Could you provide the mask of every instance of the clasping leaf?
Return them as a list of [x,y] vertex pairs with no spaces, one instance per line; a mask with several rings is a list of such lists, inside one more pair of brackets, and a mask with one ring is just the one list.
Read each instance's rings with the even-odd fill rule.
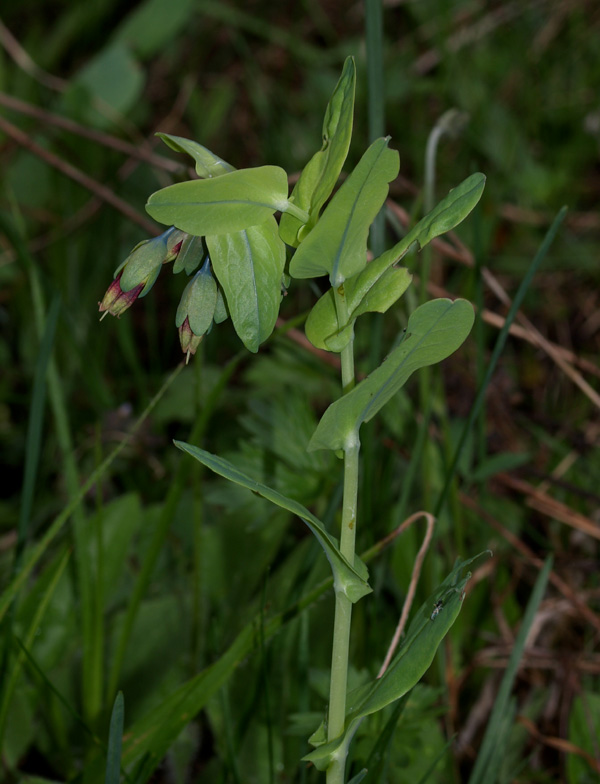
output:
[[317,224],[297,250],[290,263],[290,274],[296,278],[316,277],[329,274],[332,286],[339,286],[343,281],[362,270],[366,264],[367,239],[370,226],[386,199],[388,192],[388,184],[397,176],[399,169],[399,154],[388,148],[389,137],[376,140],[366,151],[354,170],[329,203]]
[[[334,757],[345,754],[354,735],[363,718],[384,708],[402,697],[419,682],[430,666],[440,644],[458,617],[465,594],[465,587],[472,574],[468,572],[463,576],[464,569],[485,552],[465,561],[459,561],[439,587],[418,610],[410,625],[401,647],[382,677],[351,691],[347,697],[345,729],[341,736],[330,742],[320,745],[303,759],[313,762],[319,770],[326,770]],[[441,609],[433,616],[433,611],[436,606]]]
[[421,249],[433,239],[457,226],[469,213],[479,201],[485,184],[485,175],[476,172],[456,187],[396,245],[371,262],[357,275],[347,280],[344,285],[348,305],[349,319],[348,324],[339,324],[332,291],[326,292],[313,307],[306,323],[306,333],[309,340],[318,348],[340,352],[351,335],[351,326],[358,316],[366,312],[385,312],[402,294],[406,288],[402,282],[405,271],[394,276],[395,265],[404,257],[414,244]]
[[156,134],[166,145],[177,152],[187,153],[194,159],[197,174],[202,178],[210,178],[234,171],[235,167],[226,162],[199,143],[185,138],[160,132]]
[[368,584],[368,571],[366,565],[356,556],[354,566],[346,560],[339,550],[338,541],[327,532],[322,522],[300,503],[283,495],[277,491],[251,478],[225,459],[184,442],[174,441],[175,446],[187,453],[219,475],[260,495],[280,507],[292,513],[302,519],[316,537],[328,558],[333,574],[335,591],[344,593],[352,603],[357,601],[372,590]]
[[416,369],[442,361],[463,343],[470,331],[474,320],[473,307],[465,300],[438,299],[424,304],[415,310],[409,319],[404,341],[387,356],[381,365],[351,391],[329,406],[319,423],[308,445],[309,451],[318,449],[345,450],[347,443],[356,443],[361,424],[370,420],[396,393]]
[[438,236],[454,228],[463,221],[476,205],[481,197],[485,184],[486,177],[480,173],[474,173],[449,192],[447,196],[427,215],[418,222],[408,234],[393,247],[371,262],[366,267],[352,284],[352,289],[346,293],[356,301],[369,296],[369,293],[389,268],[398,263],[415,243],[421,249]]
[[343,71],[330,100],[325,114],[322,133],[323,139],[322,148],[315,154],[304,168],[290,196],[290,201],[308,213],[309,219],[305,225],[296,217],[288,213],[283,215],[280,224],[280,235],[287,244],[295,247],[307,236],[318,220],[322,207],[331,194],[339,176],[348,152],[352,133],[356,71],[353,57],[349,57],[345,60]]
[[254,168],[233,171],[210,179],[193,180],[172,185],[162,189],[151,195],[146,206],[147,212],[159,222],[177,227],[191,234],[202,236],[208,234],[215,235],[236,232],[264,222],[278,210],[288,209],[287,193],[288,188],[286,171],[276,166],[263,166]]
[[347,300],[349,317],[347,324],[339,326],[335,304],[333,289],[329,289],[312,308],[305,325],[306,336],[315,347],[325,350],[340,352],[352,336],[354,323],[359,316],[369,312],[385,313],[404,293],[412,281],[412,276],[406,268],[389,267],[370,287],[360,287],[358,283],[369,269],[370,263],[363,272],[345,282],[344,287]]

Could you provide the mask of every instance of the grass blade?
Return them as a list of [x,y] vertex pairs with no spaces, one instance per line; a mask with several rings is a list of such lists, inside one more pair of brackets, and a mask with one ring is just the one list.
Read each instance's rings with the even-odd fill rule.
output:
[[343,591],[351,602],[355,602],[371,591],[368,581],[368,571],[358,558],[351,565],[341,553],[337,540],[326,531],[322,522],[300,503],[251,478],[225,459],[187,443],[174,440],[176,446],[219,475],[250,490],[300,518],[308,527],[321,545],[330,564],[334,577],[336,591]]
[[[44,585],[44,591],[32,617],[27,626],[25,637],[22,643],[26,650],[30,650],[40,627],[45,614],[69,559],[70,551],[66,550],[41,579],[48,583]],[[6,676],[2,680],[2,686],[0,704],[0,748],[2,748],[8,713],[14,691],[18,681],[25,657],[25,653],[21,650],[15,660],[10,673],[6,672]],[[8,670],[8,648],[12,641],[12,625],[7,624],[6,651],[6,659],[5,663]]]
[[446,474],[446,479],[433,513],[436,519],[442,510],[467,437],[484,401],[487,388],[490,382],[500,355],[504,347],[511,326],[516,316],[534,276],[545,257],[567,212],[567,207],[563,206],[558,213],[550,227],[540,247],[519,287],[502,329],[499,334],[487,367],[487,371],[473,403],[469,416],[463,430],[451,464]]
[[368,773],[366,784],[382,784],[385,780],[385,769],[390,748],[398,722],[408,701],[409,695],[400,698],[394,708],[391,715],[387,720],[382,731],[374,745],[367,760],[366,767]]
[[465,300],[437,299],[424,304],[411,314],[407,326],[405,339],[387,357],[383,363],[353,389],[328,407],[320,421],[309,443],[308,450],[325,449],[337,450],[346,449],[348,444],[356,442],[361,424],[369,421],[401,388],[414,371],[445,359],[463,343],[470,331],[474,318],[473,307]]
[[[366,36],[368,99],[368,133],[370,142],[385,135],[385,82],[383,62],[383,13],[381,0],[366,0],[365,32]],[[381,210],[374,220],[370,233],[370,246],[375,256],[380,255],[384,250],[385,220],[384,214]]]
[[[142,600],[163,547],[177,507],[184,490],[189,468],[187,461],[181,461],[173,478],[158,524],[155,529],[140,569],[128,603],[126,615],[120,632],[116,650],[111,663],[108,685],[109,700],[116,692],[121,671],[132,629]],[[226,384],[244,356],[244,352],[239,352],[228,364],[222,372],[219,380],[205,402],[190,435],[191,440],[199,441]]]
[[525,647],[526,639],[545,591],[552,564],[552,559],[548,558],[537,579],[525,612],[522,623],[515,641],[508,665],[505,673],[491,714],[483,741],[469,780],[469,784],[493,784],[499,774],[498,757],[501,751],[498,739],[503,736],[507,743],[508,737],[505,719],[510,706],[510,695]]
[[108,745],[105,780],[105,784],[119,784],[120,780],[120,766],[122,741],[124,722],[124,700],[123,693],[119,692],[116,697],[113,707],[110,723]]
[[88,492],[104,474],[115,459],[130,441],[171,384],[185,366],[181,362],[174,372],[170,375],[136,422],[129,433],[90,476],[82,486],[77,494],[59,515],[55,519],[28,556],[19,572],[11,582],[0,595],[0,621],[4,617],[12,601],[33,570],[35,566],[73,513],[79,506]]
[[53,300],[45,322],[35,373],[29,416],[23,488],[13,575],[18,571],[27,538],[35,488],[35,483],[41,446],[44,411],[46,395],[46,375],[52,351],[60,307],[60,299],[57,294]]

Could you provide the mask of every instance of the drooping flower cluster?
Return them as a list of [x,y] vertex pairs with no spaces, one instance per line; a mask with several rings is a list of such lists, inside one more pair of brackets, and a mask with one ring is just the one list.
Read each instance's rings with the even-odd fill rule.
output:
[[184,270],[191,276],[204,261],[201,271],[196,272],[184,291],[176,315],[176,326],[179,331],[181,348],[186,355],[186,363],[196,351],[204,335],[211,329],[213,320],[218,323],[228,318],[223,297],[211,272],[210,260],[203,240],[172,227],[159,236],[139,243],[115,271],[114,278],[98,307],[103,319],[108,313],[118,317],[138,299],[146,295],[154,284],[163,265],[174,261],[173,273]]

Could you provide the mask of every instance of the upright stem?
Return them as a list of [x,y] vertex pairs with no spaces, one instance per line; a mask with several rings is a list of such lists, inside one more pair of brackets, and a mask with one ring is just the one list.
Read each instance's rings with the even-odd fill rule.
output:
[[[337,592],[336,598],[332,653],[329,712],[328,717],[328,741],[334,740],[344,732],[352,603],[342,592]],[[355,551],[359,459],[360,444],[357,437],[354,442],[347,445],[344,454],[344,483],[340,546],[341,553],[350,563],[354,563]],[[342,385],[344,395],[355,386],[353,338],[341,353]],[[343,784],[345,769],[345,754],[342,758],[334,760],[327,770],[326,777],[327,784]],[[334,288],[335,301],[339,324],[347,323],[348,313],[343,285]]]

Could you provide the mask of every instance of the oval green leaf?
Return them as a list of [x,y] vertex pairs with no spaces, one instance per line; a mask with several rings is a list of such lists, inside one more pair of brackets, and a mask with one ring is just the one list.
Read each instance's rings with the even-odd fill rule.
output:
[[367,150],[354,170],[329,203],[317,224],[297,250],[290,263],[290,275],[297,278],[309,278],[329,274],[332,286],[338,286],[346,279],[359,272],[367,263],[367,243],[369,228],[388,195],[388,184],[397,176],[399,169],[399,156],[397,152],[388,148],[389,138],[382,138],[375,141]]
[[[351,338],[353,324],[357,317],[368,312],[385,313],[403,294],[411,283],[412,276],[406,268],[391,268],[378,278],[370,288],[361,290],[352,285],[355,278],[349,279],[344,285],[348,303],[349,318],[347,323],[340,328],[332,289],[328,290],[315,304],[310,312],[305,325],[306,336],[315,347],[339,353]],[[362,278],[362,272],[357,278]]]
[[368,297],[370,291],[389,268],[398,263],[415,242],[420,250],[438,236],[456,227],[473,209],[481,197],[486,179],[482,173],[474,173],[453,190],[401,240],[396,245],[368,264],[355,280],[349,281],[346,292],[348,297],[352,299],[354,308],[358,307],[363,298]]
[[348,295],[349,308],[353,319],[368,312],[385,313],[406,291],[412,280],[412,276],[405,267],[394,267],[389,269],[377,281],[362,298],[355,297],[351,288]]
[[253,352],[257,352],[259,347],[270,335],[275,325],[282,297],[281,283],[285,260],[285,247],[279,236],[275,219],[272,215],[267,221],[238,232],[216,235],[207,235],[205,239],[215,274],[224,293],[235,330],[246,347]]
[[322,207],[331,194],[338,179],[348,152],[352,133],[356,71],[353,57],[348,57],[345,62],[341,76],[328,104],[324,119],[322,132],[323,146],[311,159],[303,170],[289,200],[308,213],[309,221],[305,224],[289,213],[283,214],[280,223],[280,236],[288,244],[296,248],[299,243],[298,231],[304,238],[317,222]]
[[486,177],[481,173],[474,173],[453,189],[447,195],[431,212],[420,221],[407,236],[411,243],[416,240],[421,248],[438,236],[453,229],[471,212],[481,197],[485,185]]
[[211,178],[235,171],[234,167],[200,144],[187,138],[159,132],[156,135],[169,147],[175,151],[188,154],[194,159],[197,174],[202,178]]
[[357,601],[372,590],[368,584],[368,571],[366,566],[357,556],[353,567],[340,552],[337,540],[327,532],[322,522],[300,503],[251,478],[225,459],[184,442],[174,441],[175,446],[190,455],[217,474],[260,495],[274,504],[290,512],[303,520],[317,539],[329,561],[333,573],[335,590],[343,592],[352,603]]
[[176,312],[175,325],[178,329],[188,318],[190,328],[194,334],[199,336],[207,333],[212,323],[217,301],[217,284],[211,272],[208,260],[203,269],[197,272],[187,285],[182,295]]
[[193,235],[188,235],[183,241],[177,257],[173,265],[173,273],[176,274],[184,270],[189,277],[200,265],[206,255],[206,250],[201,237]]
[[308,445],[309,450],[321,449],[344,450],[347,446],[356,442],[361,424],[370,420],[396,393],[416,369],[442,361],[455,351],[468,336],[474,320],[474,310],[467,300],[438,299],[424,304],[410,316],[404,341],[385,358],[381,365],[351,391],[328,407]]
[[410,625],[401,647],[382,677],[358,688],[348,694],[345,728],[341,737],[320,746],[303,758],[314,763],[319,770],[326,770],[335,756],[344,755],[358,727],[363,718],[384,708],[402,697],[419,682],[430,666],[440,644],[454,623],[461,609],[466,585],[470,577],[470,573],[463,575],[464,569],[483,554],[462,562],[458,562],[440,586],[419,609]]
[[311,310],[305,324],[305,333],[309,341],[317,348],[324,350],[330,350],[325,342],[327,338],[331,336],[339,329],[333,289],[331,288],[320,297]]
[[264,222],[276,211],[287,207],[287,176],[285,170],[275,166],[264,166],[232,172],[210,179],[188,181],[169,186],[152,194],[146,206],[147,212],[158,221],[198,236],[226,234],[239,231]]

